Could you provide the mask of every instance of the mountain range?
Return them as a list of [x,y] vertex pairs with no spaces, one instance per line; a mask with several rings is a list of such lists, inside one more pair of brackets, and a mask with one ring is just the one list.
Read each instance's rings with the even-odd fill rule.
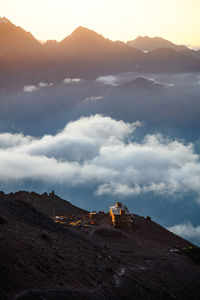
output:
[[171,72],[175,73],[180,72],[200,71],[200,51],[195,51],[183,46],[178,46],[166,40],[159,38],[138,37],[136,40],[125,43],[120,41],[112,41],[93,31],[83,27],[79,27],[67,37],[60,42],[54,41],[48,41],[42,44],[30,33],[20,27],[13,24],[6,18],[0,18],[0,42],[1,46],[0,53],[0,66],[1,70],[0,81],[0,86],[1,90],[13,87],[19,87],[28,84],[33,84],[42,81],[47,81],[59,82],[67,77],[79,77],[89,79],[93,79],[100,75],[122,72],[127,72],[131,71],[160,73]]

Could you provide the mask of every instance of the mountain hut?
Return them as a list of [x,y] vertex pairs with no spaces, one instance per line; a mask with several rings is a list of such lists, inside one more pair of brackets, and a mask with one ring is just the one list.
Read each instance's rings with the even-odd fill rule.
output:
[[115,206],[111,206],[110,209],[110,215],[112,219],[113,226],[117,227],[118,228],[130,228],[132,220],[131,215],[128,209],[125,205],[123,205],[119,202],[117,202]]

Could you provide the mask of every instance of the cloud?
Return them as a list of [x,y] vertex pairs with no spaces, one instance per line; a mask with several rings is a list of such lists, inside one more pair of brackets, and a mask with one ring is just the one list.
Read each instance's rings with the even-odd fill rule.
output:
[[33,85],[27,85],[23,87],[23,91],[26,92],[31,93],[37,90],[38,90],[38,86],[40,88],[50,87],[53,86],[53,83],[50,83],[40,82],[37,86]]
[[129,185],[118,183],[117,186],[115,182],[109,182],[111,183],[106,183],[99,186],[95,192],[95,195],[99,196],[107,194],[109,195],[110,194],[117,196],[131,196],[140,194],[142,192],[142,188],[138,185],[136,185],[133,187],[127,186]]
[[17,134],[5,133],[1,133],[0,136],[0,149],[8,149],[13,147],[20,146],[27,144],[30,144],[32,140],[34,140],[35,139],[29,136],[24,137],[23,134]]
[[35,139],[23,146],[14,148],[15,152],[21,152],[39,156],[42,155],[49,157],[60,158],[72,161],[84,161],[98,156],[100,149],[105,146],[123,144],[124,139],[129,135],[135,131],[136,127],[140,126],[140,122],[130,123],[125,123],[122,121],[117,121],[109,117],[104,117],[100,115],[96,115],[88,118],[82,118],[77,121],[68,123],[65,128],[61,132],[54,136],[50,135],[46,135],[39,139]]
[[36,86],[32,85],[27,85],[23,87],[24,92],[28,92],[31,93],[37,90],[38,88]]
[[189,222],[187,222],[183,224],[179,224],[168,228],[166,228],[170,231],[184,238],[189,239],[193,238],[198,239],[200,239],[200,225],[195,227]]
[[90,96],[92,97],[87,97],[84,101],[85,103],[92,102],[96,102],[100,100],[103,100],[105,98],[102,96]]
[[200,195],[200,160],[199,156],[195,151],[193,145],[167,139],[160,135],[146,135],[144,139],[140,142],[136,139],[137,133],[137,128],[142,125],[140,122],[130,123],[122,121],[118,121],[111,118],[100,115],[82,118],[76,121],[68,123],[63,130],[55,135],[48,135],[38,138],[17,134],[6,133],[0,134],[0,182],[2,183],[20,180],[39,180],[46,183],[64,184],[66,186],[76,186],[81,185],[88,186],[93,189],[94,195],[98,196],[106,194],[122,197],[134,196],[151,192],[160,195],[173,198],[184,194],[189,191],[193,191]]
[[53,85],[53,83],[49,83],[41,82],[37,85],[41,88],[48,87],[54,86]]
[[66,78],[63,80],[63,84],[67,84],[76,83],[80,82],[82,80],[79,78]]
[[176,85],[173,83],[162,82],[157,79],[145,77],[144,78],[148,80],[153,84],[158,85],[165,87],[173,87]]
[[96,79],[96,82],[99,83],[106,85],[112,86],[116,86],[118,85],[118,81],[117,77],[112,75],[107,75],[109,76],[101,76]]

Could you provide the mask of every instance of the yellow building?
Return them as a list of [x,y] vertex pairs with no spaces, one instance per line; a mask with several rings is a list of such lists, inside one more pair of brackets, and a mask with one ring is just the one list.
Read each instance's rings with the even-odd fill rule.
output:
[[132,218],[131,220],[131,215],[128,209],[125,205],[123,205],[119,202],[117,202],[115,206],[111,206],[110,209],[110,215],[112,219],[113,226],[117,227],[118,228],[130,228],[131,226]]

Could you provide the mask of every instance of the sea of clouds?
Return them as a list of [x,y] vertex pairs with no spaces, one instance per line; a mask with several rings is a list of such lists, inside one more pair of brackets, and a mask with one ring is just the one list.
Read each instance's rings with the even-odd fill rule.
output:
[[[190,190],[200,194],[200,157],[195,151],[192,144],[185,144],[179,141],[166,139],[161,135],[157,134],[147,135],[138,143],[135,139],[138,127],[142,126],[140,122],[129,123],[122,121],[118,121],[111,118],[100,115],[95,115],[90,117],[81,118],[78,120],[67,124],[64,129],[55,135],[46,135],[39,137],[26,136],[22,134],[0,133],[0,173],[1,183],[6,181],[29,180],[39,180],[43,182],[52,182],[71,186],[86,185],[95,186],[94,195],[101,195],[105,194],[126,196],[137,195],[151,192],[161,195],[171,195],[177,197]],[[199,196],[197,196],[197,203],[199,200]]]

